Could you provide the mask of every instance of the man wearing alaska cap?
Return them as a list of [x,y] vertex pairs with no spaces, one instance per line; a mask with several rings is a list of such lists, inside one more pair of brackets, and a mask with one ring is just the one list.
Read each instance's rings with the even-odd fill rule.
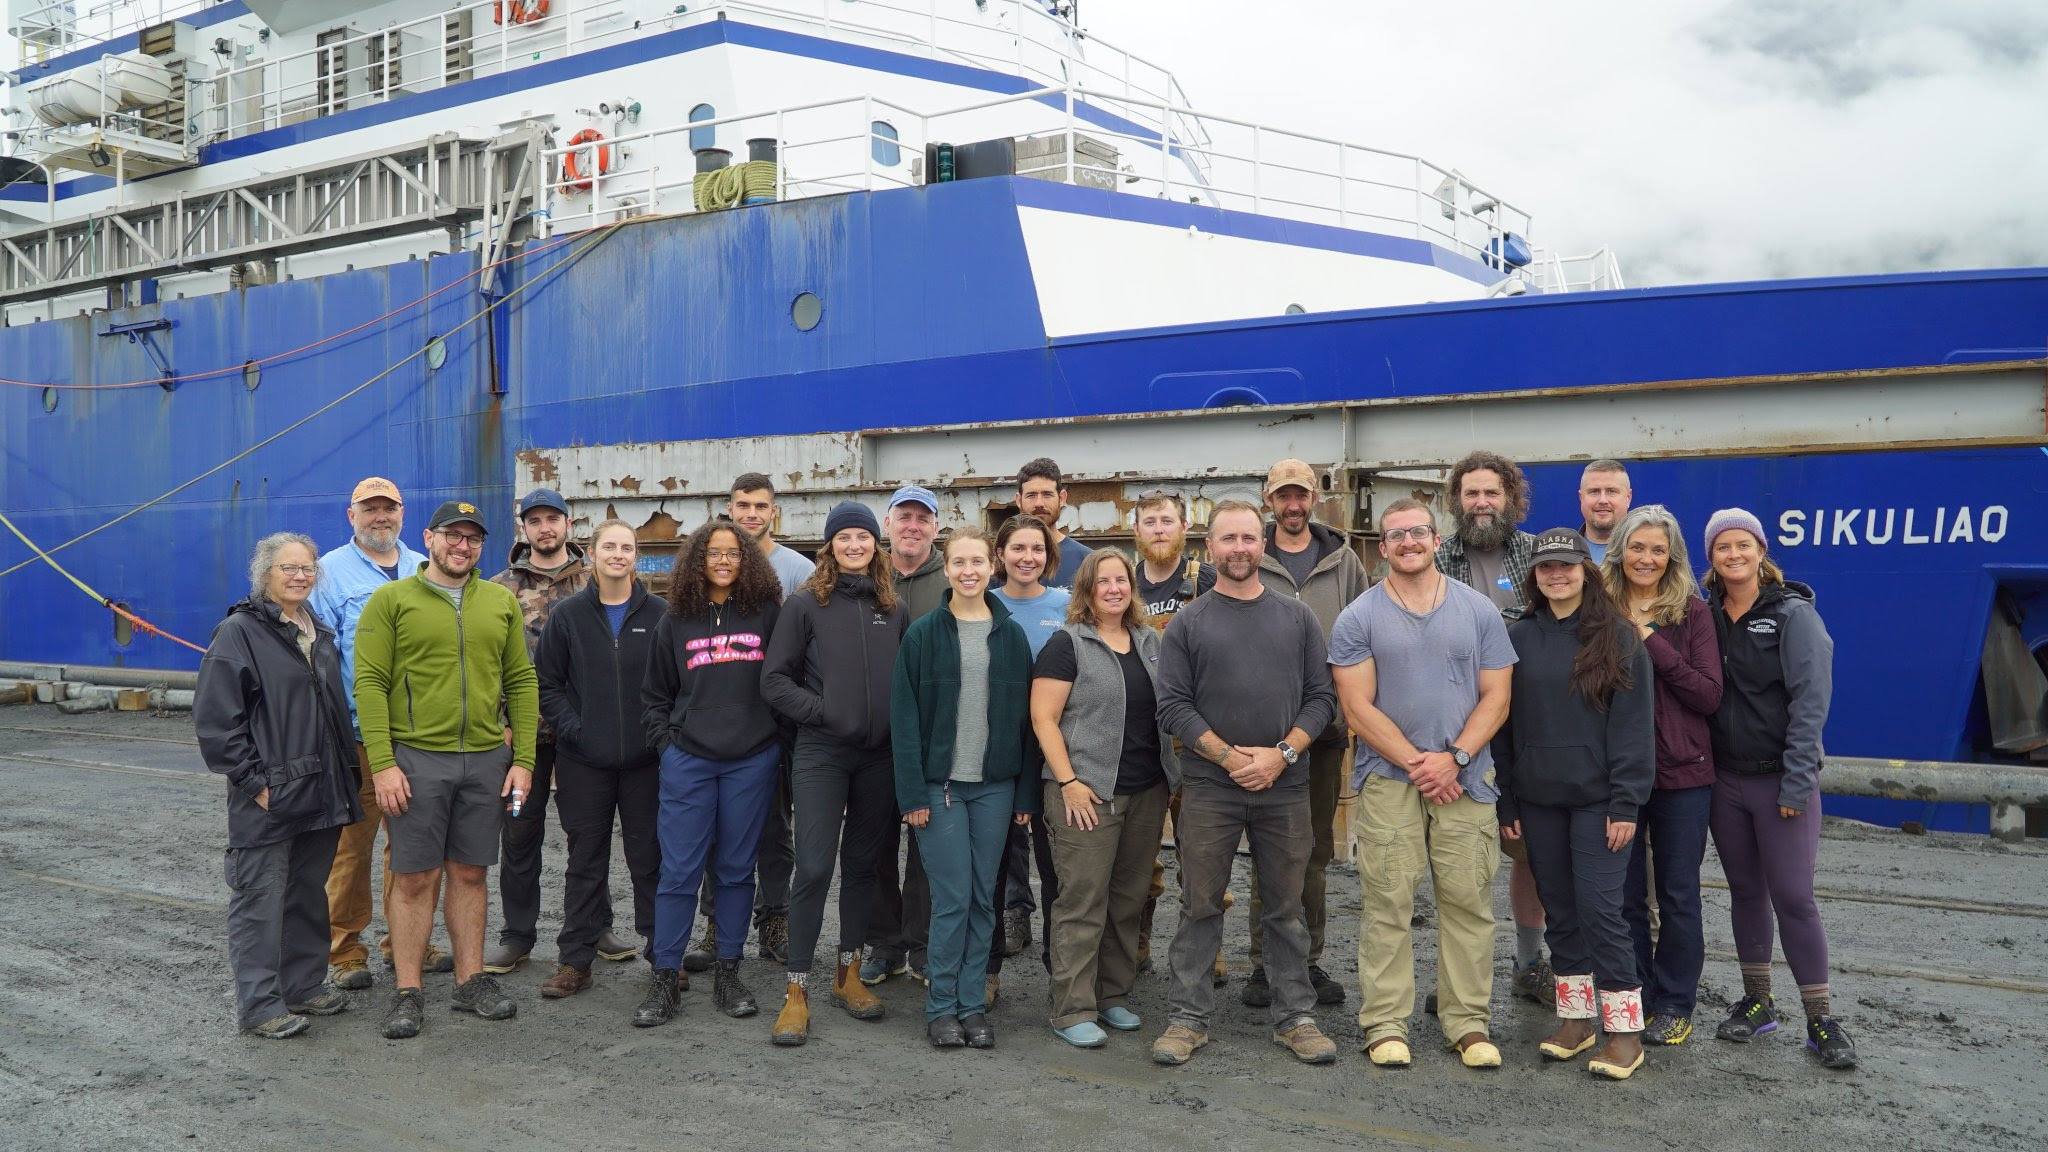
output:
[[[396,878],[388,911],[397,987],[381,1033],[390,1040],[417,1036],[425,1018],[420,974],[438,883],[446,879],[445,921],[454,950],[456,986],[449,1006],[495,1021],[516,1015],[516,1006],[482,967],[489,867],[497,862],[502,811],[518,807],[531,786],[538,715],[537,678],[528,653],[518,599],[504,587],[478,578],[475,568],[488,532],[475,504],[453,500],[438,507],[424,535],[429,561],[414,574],[377,588],[362,611],[356,630],[354,696],[377,804],[387,823]],[[500,719],[501,701],[512,731],[509,746]]]
[[[321,576],[308,602],[313,613],[336,634],[344,684],[353,685],[356,624],[375,589],[416,572],[428,559],[402,543],[404,505],[398,487],[387,478],[372,476],[361,481],[353,490],[347,513],[353,538],[319,558]],[[361,938],[372,920],[371,855],[382,820],[358,728],[357,751],[360,764],[363,820],[343,829],[326,886],[330,915],[332,981],[337,987],[356,991],[370,987],[373,979],[367,965],[368,951]],[[452,963],[446,953],[430,945],[426,965],[428,971],[448,971]],[[387,838],[383,895],[388,919],[393,883]],[[391,956],[389,935],[379,942],[388,964]],[[353,695],[348,700],[352,724],[356,719]]]

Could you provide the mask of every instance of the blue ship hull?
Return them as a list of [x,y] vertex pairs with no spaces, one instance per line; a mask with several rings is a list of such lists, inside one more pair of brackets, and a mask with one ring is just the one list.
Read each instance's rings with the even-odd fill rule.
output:
[[[141,346],[103,332],[110,323],[168,319],[159,341],[181,384],[62,392],[49,412],[38,388],[6,388],[0,504],[41,545],[59,545],[203,474],[442,338],[445,362],[417,358],[266,447],[57,555],[83,580],[167,630],[203,643],[226,606],[246,591],[245,557],[256,536],[289,527],[338,544],[349,490],[365,474],[392,476],[417,510],[458,494],[508,521],[524,449],[1149,411],[1252,399],[1285,403],[1988,362],[2040,357],[2048,327],[2048,270],[1850,278],[1520,298],[1052,338],[1041,327],[1017,204],[1113,195],[1007,177],[635,224],[601,240],[579,236],[521,257],[502,283],[531,285],[479,323],[475,256],[465,254],[0,330],[0,377],[69,386],[147,380],[158,374]],[[1689,527],[1736,503],[1803,535],[1772,546],[1790,573],[1812,584],[1838,645],[1836,704],[1826,741],[1836,754],[1967,760],[1984,741],[1976,663],[1995,586],[2048,584],[2048,535],[2041,522],[2048,453],[2020,449],[1652,461],[1631,466],[1636,501],[1667,503]],[[189,669],[197,654],[149,637],[119,642],[110,616],[39,561],[8,575],[0,601],[0,659]],[[1575,468],[1537,467],[1531,528],[1576,521]],[[824,322],[808,333],[789,323],[790,300],[806,290],[823,299]],[[240,367],[366,323],[362,332],[247,373]],[[1167,205],[1201,227],[1226,224],[1214,210]],[[0,544],[0,566],[34,559],[11,537]],[[1968,506],[1970,539],[1952,538],[1956,508]],[[1992,504],[2005,509],[1996,540],[1981,521]],[[1939,512],[1942,539],[1909,544]],[[430,303],[370,322],[444,287]],[[1876,513],[1856,520],[1840,535],[1841,510]],[[1877,543],[1885,511],[1897,527]]]

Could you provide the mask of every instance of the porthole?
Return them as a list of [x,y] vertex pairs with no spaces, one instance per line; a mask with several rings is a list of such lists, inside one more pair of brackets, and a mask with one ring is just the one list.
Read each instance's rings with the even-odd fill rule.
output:
[[807,291],[799,294],[793,302],[791,309],[792,321],[799,330],[808,332],[816,328],[822,319],[822,300],[813,293]]
[[1285,314],[1290,315],[1301,315],[1306,313],[1305,307],[1298,303],[1289,303],[1285,309]]
[[261,366],[256,360],[245,361],[242,370],[242,378],[246,389],[253,392],[258,388],[261,378]]
[[42,406],[46,412],[55,412],[58,406],[59,396],[59,390],[53,387],[46,387],[42,393]]
[[111,606],[120,610],[114,613],[114,641],[117,646],[126,648],[134,640],[134,625],[128,617],[120,614],[121,611],[132,611],[130,605],[124,602],[116,602]]
[[445,363],[447,356],[447,350],[443,339],[437,336],[430,339],[425,347],[424,356],[426,364],[429,370],[438,370]]

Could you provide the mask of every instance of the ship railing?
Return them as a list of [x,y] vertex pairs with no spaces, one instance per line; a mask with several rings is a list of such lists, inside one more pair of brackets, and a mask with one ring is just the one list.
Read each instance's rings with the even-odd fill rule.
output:
[[[588,150],[560,146],[544,153],[550,180],[549,228],[575,231],[643,213],[677,213],[695,210],[692,198],[673,194],[693,185],[694,168],[676,136],[698,130],[696,140],[732,144],[744,139],[772,140],[778,165],[776,194],[779,199],[923,184],[934,178],[923,166],[927,145],[1009,138],[1021,142],[1015,174],[1427,242],[1478,261],[1529,288],[1554,291],[1597,285],[1593,267],[1562,264],[1544,277],[1503,259],[1507,233],[1528,237],[1531,215],[1451,170],[1411,155],[1204,113],[1215,135],[1206,146],[1175,140],[1163,130],[1145,130],[1125,113],[1132,101],[1115,93],[1072,87],[1046,87],[928,113],[870,96],[809,103],[777,110],[661,126],[614,138],[611,170],[597,176]],[[563,158],[574,150],[588,187],[564,179]]]
[[52,54],[80,50],[214,5],[220,0],[107,0],[81,10],[75,0],[52,0],[33,9],[9,12],[11,25],[22,29],[23,63],[36,63]]
[[1547,293],[1616,290],[1626,287],[1616,255],[1608,248],[1602,247],[1592,252],[1578,255],[1564,255],[1550,249],[1537,247],[1529,271],[1530,279],[1536,288]]

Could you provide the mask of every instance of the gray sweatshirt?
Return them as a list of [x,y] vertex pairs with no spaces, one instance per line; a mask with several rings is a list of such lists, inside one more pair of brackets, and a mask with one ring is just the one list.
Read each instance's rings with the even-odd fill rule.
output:
[[[1163,639],[1158,678],[1160,723],[1182,743],[1183,778],[1238,787],[1223,768],[1197,753],[1197,741],[1210,730],[1227,743],[1251,748],[1276,746],[1296,727],[1313,737],[1324,730],[1337,710],[1321,624],[1306,603],[1265,589],[1256,599],[1242,600],[1218,593],[1202,596],[1179,611]],[[1305,786],[1309,771],[1305,754],[1276,780],[1274,788]]]

